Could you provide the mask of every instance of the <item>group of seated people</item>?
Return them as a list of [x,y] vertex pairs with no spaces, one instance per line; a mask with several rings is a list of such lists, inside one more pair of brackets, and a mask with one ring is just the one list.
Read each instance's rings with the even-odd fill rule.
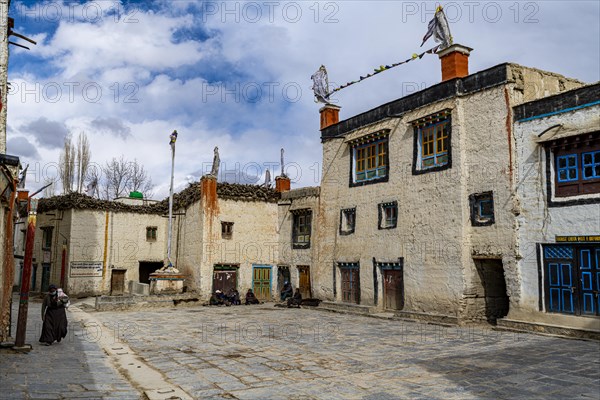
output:
[[[241,301],[239,293],[237,289],[232,288],[225,294],[220,290],[216,290],[211,296],[209,303],[211,305],[223,305],[227,306],[236,305],[240,305]],[[254,304],[259,304],[259,301],[253,293],[252,289],[248,289],[245,298],[245,305]]]
[[[217,290],[210,296],[209,305],[223,305],[227,306],[236,305],[240,305],[241,301],[238,289],[232,288],[227,293],[223,293],[221,290]],[[294,294],[291,284],[286,281],[280,293],[280,298],[283,303],[287,300],[287,307],[297,307],[299,308],[302,302],[302,296],[298,287]],[[260,301],[256,297],[251,288],[248,290],[245,297],[245,305],[254,304],[260,304]]]
[[286,281],[280,293],[280,298],[282,302],[287,301],[287,307],[300,307],[302,300],[302,296],[298,287],[294,294],[290,282]]

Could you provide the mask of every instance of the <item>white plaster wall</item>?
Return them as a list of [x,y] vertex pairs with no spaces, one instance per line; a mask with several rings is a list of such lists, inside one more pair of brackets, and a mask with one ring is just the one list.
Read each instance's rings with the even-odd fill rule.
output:
[[202,232],[203,226],[203,220],[201,216],[201,202],[197,201],[186,208],[174,211],[175,214],[185,214],[183,215],[177,215],[175,221],[173,229],[173,234],[172,253],[177,269],[188,277],[184,283],[190,290],[199,290],[201,280],[200,271],[200,266],[202,258],[203,244]]
[[[319,221],[319,196],[309,196],[297,197],[280,201],[278,209],[279,249],[279,259],[278,264],[289,266],[291,282],[292,287],[298,287],[299,281],[299,277],[298,266],[309,266],[311,283],[311,288],[314,294],[315,289],[314,286],[320,281],[314,278],[314,268],[318,265],[317,258],[318,237],[317,233],[320,228]],[[311,236],[311,244],[309,249],[293,249],[292,244],[293,216],[290,211],[301,209],[312,209]]]
[[[202,298],[208,299],[212,290],[212,277],[215,264],[238,264],[238,290],[242,296],[252,285],[252,275],[253,265],[263,265],[272,267],[271,275],[272,279],[271,294],[275,294],[276,275],[276,266],[278,258],[278,248],[277,203],[239,201],[218,199],[218,207],[211,214],[205,207],[203,213],[202,250],[200,264],[200,291]],[[221,234],[221,222],[234,222],[232,239],[222,239]]]
[[[321,190],[317,258],[317,296],[333,300],[333,269],[336,262],[360,262],[361,304],[374,304],[373,259],[390,262],[404,257],[405,310],[453,315],[470,313],[465,300],[475,283],[473,254],[502,258],[507,277],[508,294],[518,298],[519,276],[515,273],[514,200],[511,194],[511,175],[515,160],[514,140],[512,136],[512,106],[582,84],[557,75],[507,63],[509,77],[515,82],[445,101],[441,101],[404,114],[401,118],[390,119],[348,134],[348,138],[374,132],[383,128],[391,129],[389,142],[390,162],[389,181],[358,187],[349,188],[350,150],[344,139],[332,139],[323,143],[323,176]],[[447,108],[452,109],[452,169],[412,176],[414,130],[409,122]],[[496,223],[489,227],[471,227],[468,195],[490,190],[494,191]],[[399,202],[398,228],[390,230],[377,230],[377,204],[394,200]],[[339,213],[342,208],[356,207],[356,232],[352,235],[338,236]],[[336,269],[337,301],[341,300],[340,275]],[[382,299],[381,275],[378,270],[379,307]]]
[[[517,218],[518,262],[518,270],[521,280],[519,290],[520,294],[518,303],[512,304],[509,318],[523,320],[560,324],[570,326],[590,327],[595,326],[598,330],[598,322],[589,318],[547,313],[539,310],[539,295],[540,291],[536,248],[538,243],[555,243],[555,236],[592,235],[600,235],[600,204],[592,204],[562,207],[548,207],[546,184],[546,159],[544,147],[534,141],[538,135],[551,126],[561,123],[567,126],[587,126],[592,117],[596,118],[600,112],[600,105],[528,121],[515,123],[516,152],[518,165],[515,176],[516,191],[520,205],[520,213]],[[593,198],[600,198],[600,195],[592,195]]]
[[[166,254],[166,219],[158,215],[130,213],[119,213],[91,210],[69,210],[64,212],[54,211],[39,215],[36,233],[36,260],[39,265],[37,283],[41,282],[41,267],[43,256],[41,248],[42,238],[42,226],[53,226],[53,242],[51,252],[51,269],[50,282],[59,284],[60,280],[63,246],[67,247],[65,289],[70,295],[75,296],[107,294],[110,290],[111,269],[116,268],[126,268],[126,288],[130,280],[139,281],[139,261],[162,261]],[[71,261],[103,262],[105,267],[103,277],[72,277],[69,270]],[[146,226],[157,226],[157,240],[153,242],[146,241]],[[105,233],[107,241],[105,245]]]
[[[414,131],[410,121],[447,108],[456,108],[455,102],[451,100],[437,103],[409,113],[399,119],[392,119],[373,127],[372,131],[384,128],[391,129],[389,140],[390,164],[389,181],[358,187],[349,187],[350,159],[351,153],[348,145],[341,140],[332,140],[324,143],[324,177],[321,189],[321,205],[319,251],[319,280],[325,282],[320,287],[333,284],[332,268],[335,262],[360,262],[361,304],[374,305],[373,260],[392,262],[404,257],[405,309],[413,311],[443,311],[449,313],[456,309],[457,293],[462,287],[460,252],[463,226],[461,185],[453,178],[461,175],[461,163],[453,163],[452,169],[412,176],[413,146]],[[378,230],[378,203],[398,201],[398,224],[396,229]],[[338,236],[340,209],[356,207],[356,227],[354,235]],[[453,112],[452,127],[452,147],[453,157],[460,153],[461,120]],[[382,303],[381,271],[377,271],[379,289],[378,306]],[[336,271],[337,300],[341,300],[340,275]],[[331,295],[331,291],[320,290],[316,296]]]

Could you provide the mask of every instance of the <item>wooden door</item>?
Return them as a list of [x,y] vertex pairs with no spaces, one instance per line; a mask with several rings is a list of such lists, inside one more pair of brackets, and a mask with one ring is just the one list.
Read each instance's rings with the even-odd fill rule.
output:
[[126,270],[122,269],[117,270],[112,270],[111,279],[111,295],[123,295],[125,292],[125,276]]
[[342,300],[343,302],[360,304],[359,295],[360,291],[359,276],[359,270],[355,268],[341,268],[342,284]]
[[237,289],[237,270],[216,270],[213,274],[213,292],[220,289],[223,293],[227,294],[231,288]]
[[42,266],[42,271],[41,284],[40,291],[43,292],[49,291],[48,290],[50,282],[50,264],[48,263],[43,263]]
[[309,266],[298,266],[299,278],[299,288],[303,299],[312,298],[311,286],[310,281],[310,270]]
[[596,246],[586,247],[579,248],[579,265],[581,289],[581,295],[579,303],[581,304],[581,314],[586,315],[600,315],[600,247]]
[[267,267],[255,266],[253,270],[253,291],[256,297],[260,300],[266,301],[271,300],[271,268]]
[[384,286],[384,307],[387,309],[399,310],[403,309],[404,304],[403,283],[403,277],[402,270],[384,270],[384,280],[383,278]]

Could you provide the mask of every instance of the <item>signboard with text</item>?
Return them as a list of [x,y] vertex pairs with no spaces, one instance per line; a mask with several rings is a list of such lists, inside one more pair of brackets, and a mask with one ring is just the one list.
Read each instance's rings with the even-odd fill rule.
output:
[[580,236],[556,236],[555,239],[557,243],[564,243],[566,242],[570,243],[593,242],[600,242],[600,236],[596,235],[582,235]]
[[70,264],[70,277],[102,277],[102,261],[92,262],[94,261],[85,262],[87,261],[72,261]]

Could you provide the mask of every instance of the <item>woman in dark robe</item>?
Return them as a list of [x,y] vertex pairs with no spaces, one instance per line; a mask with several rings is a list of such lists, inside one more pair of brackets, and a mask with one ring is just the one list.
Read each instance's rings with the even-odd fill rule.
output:
[[300,308],[300,306],[302,302],[302,296],[300,292],[299,288],[297,288],[296,291],[293,296],[287,300],[287,304],[288,308],[292,307],[296,307]]
[[58,297],[58,292],[55,285],[49,285],[49,292],[45,297],[42,305],[41,312],[43,323],[41,336],[39,342],[49,346],[55,341],[59,342],[67,335],[67,321],[65,309],[65,305]]
[[258,299],[255,296],[252,290],[253,289],[248,289],[248,290],[246,294],[245,303],[246,305],[253,304],[258,304],[260,303]]

